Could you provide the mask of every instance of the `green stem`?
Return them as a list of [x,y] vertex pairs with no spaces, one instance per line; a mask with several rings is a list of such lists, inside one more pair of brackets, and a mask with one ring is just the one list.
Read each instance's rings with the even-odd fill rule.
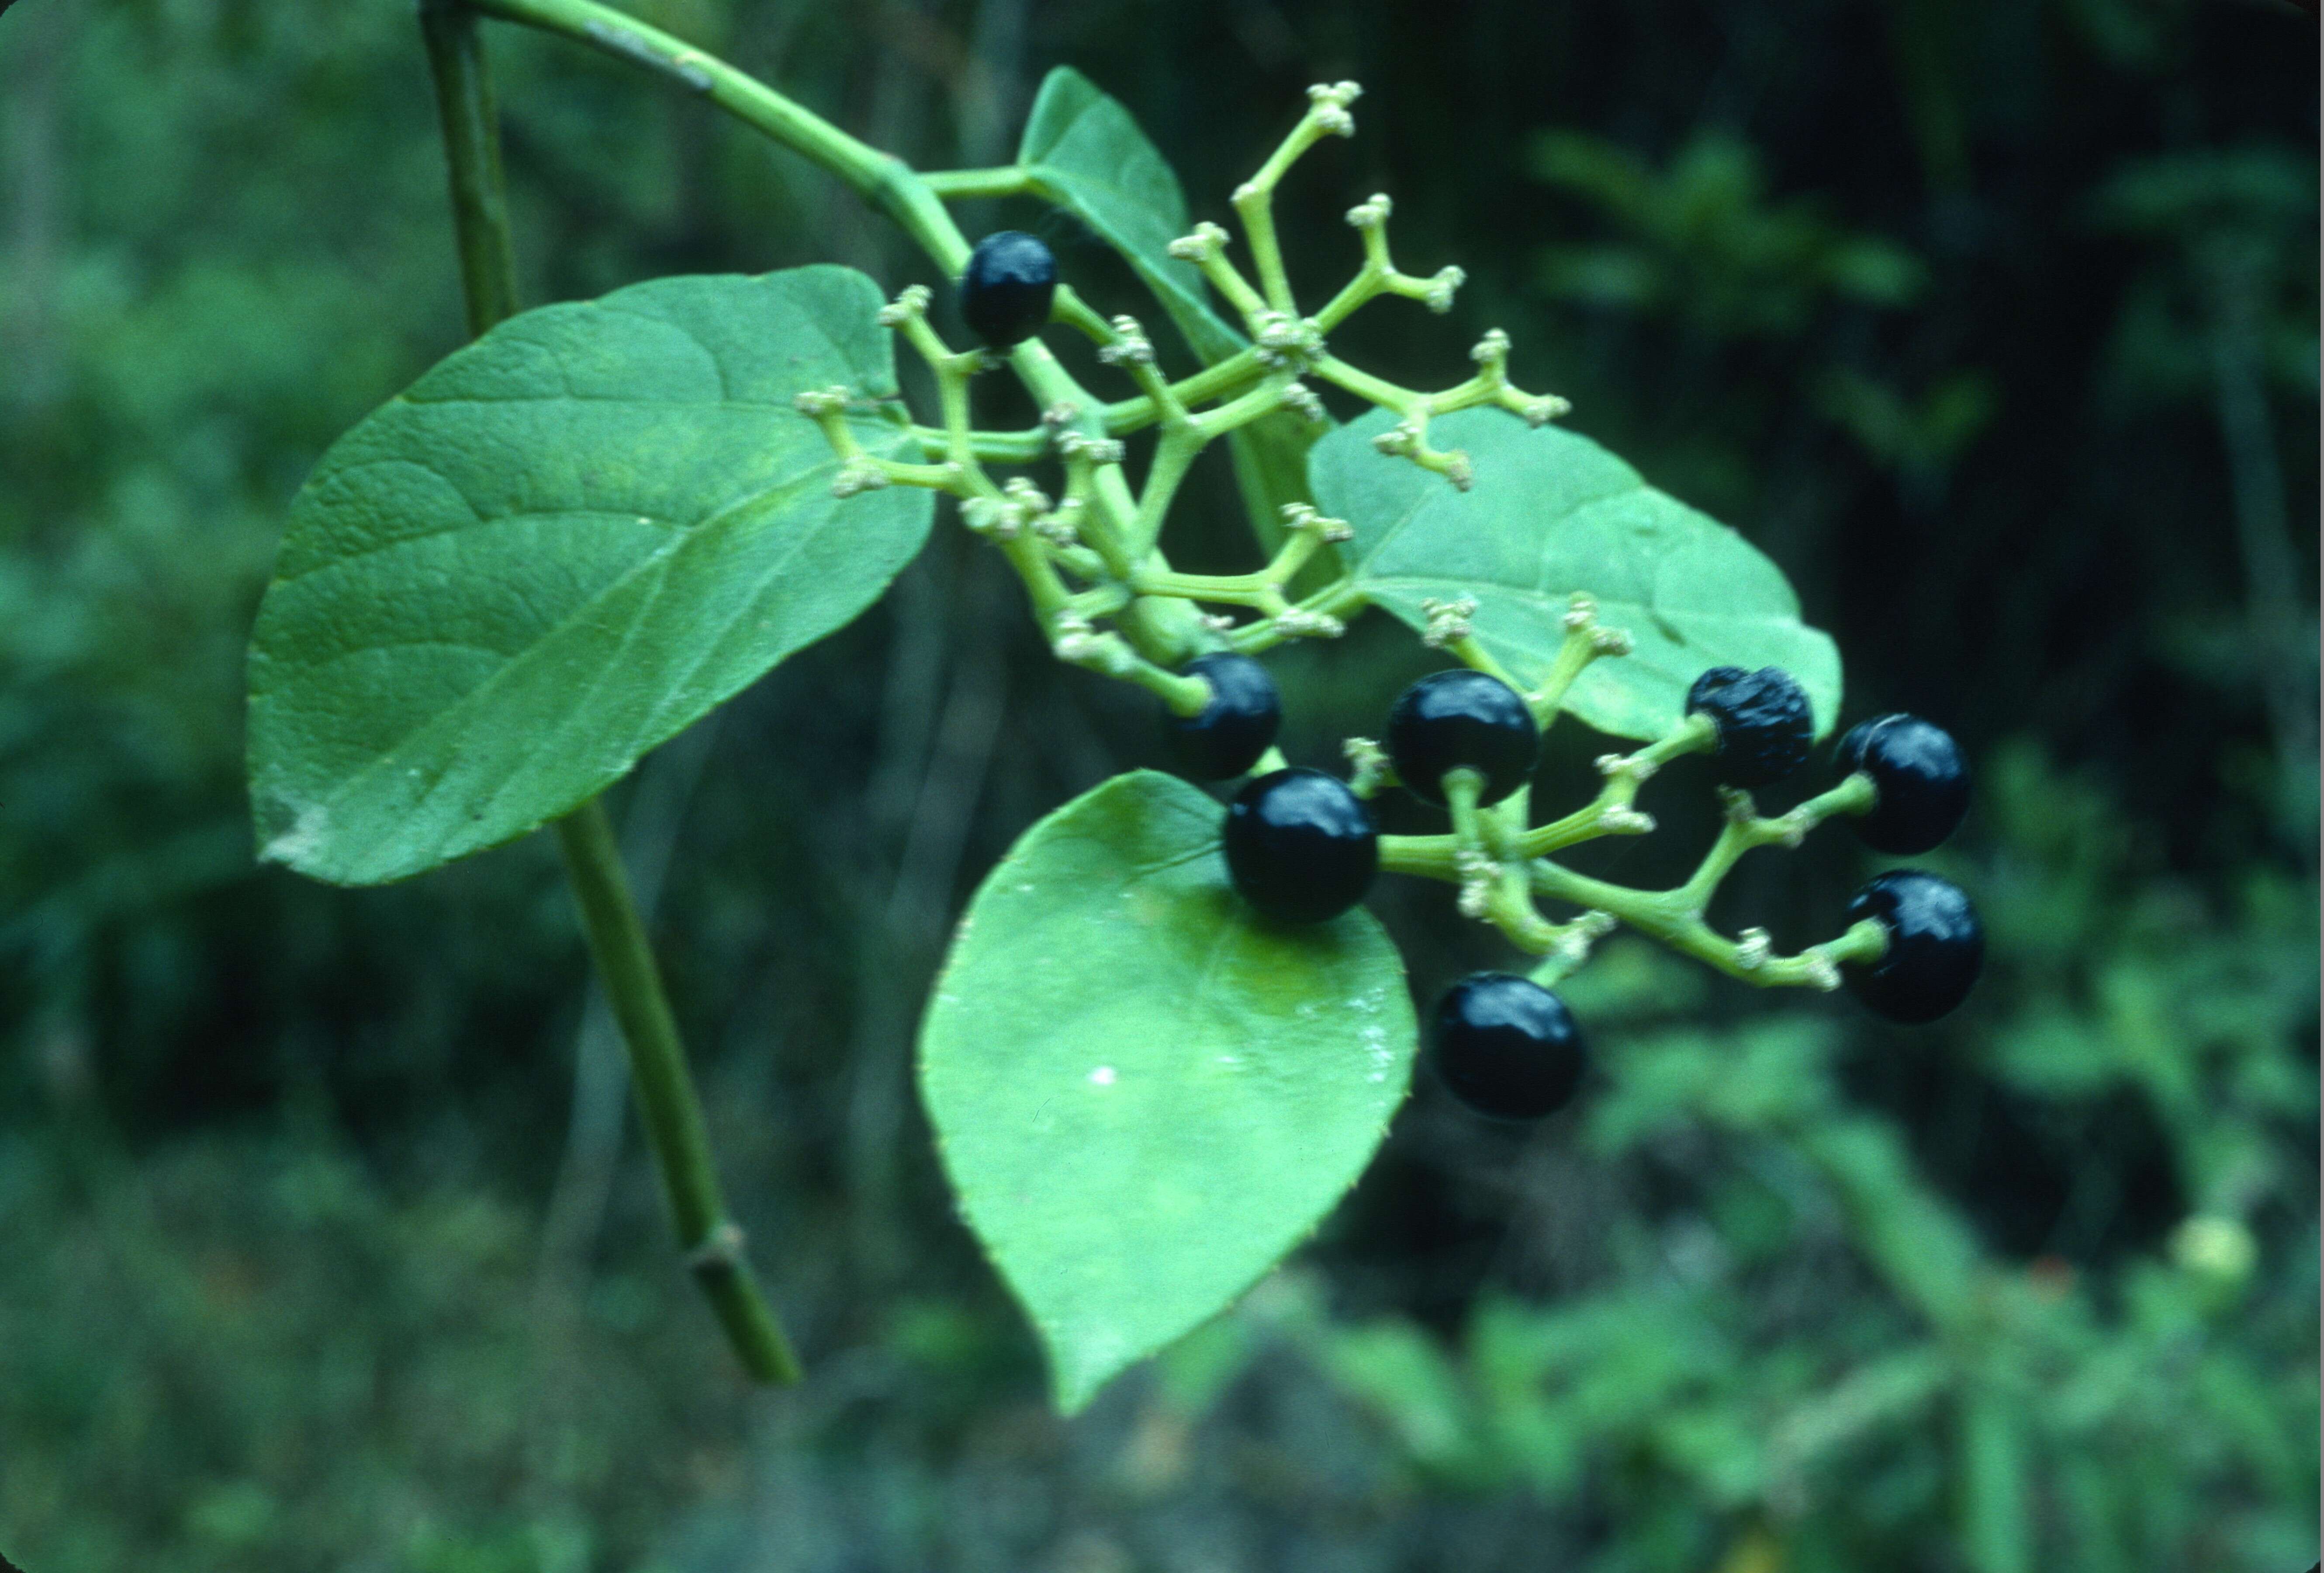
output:
[[518,311],[512,236],[506,209],[495,106],[475,13],[448,0],[429,0],[420,7],[420,21],[437,92],[441,132],[446,149],[469,334],[475,338]]
[[743,1232],[726,1214],[709,1147],[706,1121],[641,921],[631,897],[613,834],[601,802],[595,798],[555,823],[557,833],[599,978],[630,1051],[641,1115],[689,1266],[752,1378],[763,1383],[789,1384],[801,1379],[798,1359],[751,1272],[743,1250]]
[[[796,1357],[749,1270],[740,1227],[725,1216],[700,1106],[668,1002],[601,803],[593,798],[556,823],[556,828],[598,977],[629,1050],[641,1115],[690,1268],[722,1322],[733,1347],[753,1380],[768,1383],[795,1383],[802,1374]],[[516,312],[517,294],[492,89],[473,9],[454,0],[424,0],[420,18],[441,115],[470,331],[479,335]]]
[[899,224],[951,276],[964,268],[971,247],[932,187],[902,160],[863,143],[724,61],[642,22],[593,0],[471,0],[476,11],[561,34],[621,59],[659,72],[827,169]]
[[924,172],[922,178],[937,196],[949,199],[990,199],[1026,194],[1030,190],[1029,178],[1021,167],[1013,165],[991,168],[932,171]]

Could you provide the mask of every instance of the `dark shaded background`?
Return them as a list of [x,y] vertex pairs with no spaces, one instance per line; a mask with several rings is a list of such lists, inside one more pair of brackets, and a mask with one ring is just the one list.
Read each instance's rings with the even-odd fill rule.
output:
[[[1526,1135],[1479,1128],[1424,1081],[1377,1165],[1314,1245],[1236,1312],[1066,1426],[1047,1415],[1031,1340],[950,1214],[908,1078],[910,1031],[954,911],[1018,832],[1069,795],[1160,752],[1143,699],[1049,662],[1002,568],[947,526],[882,606],[651,759],[614,805],[706,1086],[729,1186],[816,1375],[798,1396],[751,1401],[678,1274],[550,849],[532,841],[392,889],[340,893],[252,865],[240,768],[241,652],[288,497],[331,438],[459,341],[461,319],[430,97],[408,5],[27,0],[0,35],[0,1546],[33,1573],[106,1568],[810,1569],[2292,1569],[2316,1556],[2317,27],[2263,0],[1724,0],[1616,5],[788,4],[674,0],[633,8],[925,167],[1005,162],[1042,71],[1071,62],[1129,104],[1212,218],[1320,79],[1360,79],[1360,136],[1312,155],[1278,205],[1303,290],[1329,290],[1357,254],[1343,208],[1388,190],[1400,262],[1471,274],[1450,320],[1388,302],[1334,336],[1340,352],[1418,385],[1454,381],[1484,327],[1511,331],[1518,381],[1572,397],[1571,422],[1768,550],[1849,662],[1849,717],[1907,708],[1952,726],[1979,767],[1978,807],[1937,865],[1978,895],[1995,941],[1987,984],[1955,1019],[1907,1034],[1825,999],[1766,998],[1616,944],[1573,987],[1607,1067],[1584,1109]],[[493,31],[527,300],[583,298],[649,275],[845,261],[897,287],[928,269],[835,182],[656,84],[566,46]],[[1409,639],[1370,622],[1340,645],[1283,654],[1294,759],[1326,763],[1424,663]],[[1713,918],[1815,939],[1871,865],[1844,833],[1746,864]],[[1420,990],[1508,956],[1430,886],[1380,893]],[[1682,765],[1649,790],[1666,832],[1591,865],[1648,884],[1686,866],[1711,832],[1704,779]],[[1176,526],[1190,565],[1242,563],[1249,539],[1222,467],[1190,491]],[[968,217],[1040,227],[1103,310],[1136,307],[1112,260],[1064,221],[1012,207]],[[1603,740],[1559,729],[1541,790],[1577,797]]]

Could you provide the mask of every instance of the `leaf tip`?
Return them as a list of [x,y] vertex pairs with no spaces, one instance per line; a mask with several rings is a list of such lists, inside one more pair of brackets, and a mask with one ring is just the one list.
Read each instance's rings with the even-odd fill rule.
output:
[[1074,1339],[1046,1326],[1042,1329],[1051,1365],[1053,1406],[1062,1418],[1071,1419],[1086,1409],[1097,1394],[1116,1376],[1144,1356],[1123,1346],[1120,1339],[1088,1332]]
[[295,806],[275,800],[261,812],[263,839],[258,851],[259,861],[280,864],[295,869],[302,867],[317,856],[323,847],[329,826],[328,811],[318,802]]

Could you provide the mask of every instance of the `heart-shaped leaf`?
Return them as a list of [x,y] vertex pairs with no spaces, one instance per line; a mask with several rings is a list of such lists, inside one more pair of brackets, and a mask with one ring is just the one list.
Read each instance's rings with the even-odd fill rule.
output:
[[963,1211],[1043,1336],[1061,1409],[1077,1411],[1108,1378],[1215,1314],[1311,1231],[1367,1164],[1407,1085],[1416,1031],[1397,953],[1377,922],[1360,909],[1318,927],[1284,928],[1261,921],[1230,889],[1218,849],[1219,804],[1178,779],[1146,771],[1112,779],[1035,825],[987,878],[963,921],[921,1029],[920,1088]]
[[1800,622],[1798,601],[1780,569],[1733,530],[1646,485],[1628,465],[1585,437],[1553,427],[1536,430],[1504,411],[1478,409],[1439,418],[1428,429],[1432,445],[1468,451],[1475,483],[1466,493],[1406,460],[1380,454],[1370,444],[1396,418],[1379,410],[1324,438],[1310,453],[1310,477],[1319,507],[1351,524],[1356,539],[1346,550],[1363,595],[1417,630],[1427,625],[1422,601],[1474,598],[1477,638],[1521,680],[1539,680],[1560,648],[1570,595],[1580,590],[1597,597],[1604,622],[1631,634],[1633,654],[1593,662],[1568,693],[1563,708],[1602,732],[1639,740],[1658,737],[1682,718],[1686,689],[1707,667],[1782,667],[1799,680],[1812,703],[1818,736],[1829,731],[1840,712],[1842,671],[1830,636]]
[[861,273],[821,265],[760,277],[672,277],[517,316],[447,359],[333,445],[296,499],[253,639],[249,748],[254,810],[264,855],[327,881],[361,884],[399,878],[522,834],[604,789],[641,756],[798,649],[854,617],[918,551],[932,515],[931,494],[911,487],[836,500],[828,442],[790,403],[800,390],[844,384],[863,397],[858,439],[876,453],[905,450],[888,334],[875,323],[881,296]]
[[[1130,264],[1157,299],[1204,365],[1213,364],[1245,349],[1248,341],[1213,311],[1199,269],[1168,254],[1168,243],[1188,233],[1190,217],[1176,174],[1124,106],[1073,69],[1059,67],[1046,77],[1023,134],[1018,157],[1036,193],[1079,218]],[[1305,454],[1330,422],[1311,422],[1286,410],[1239,429],[1229,439],[1238,483],[1263,547],[1272,550],[1280,541],[1280,509],[1284,504],[1308,502]]]

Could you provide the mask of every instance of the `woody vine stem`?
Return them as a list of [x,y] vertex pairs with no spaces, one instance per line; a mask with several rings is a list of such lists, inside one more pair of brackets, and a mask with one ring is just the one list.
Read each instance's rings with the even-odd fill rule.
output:
[[[758,1383],[784,1385],[801,1379],[798,1358],[750,1268],[742,1229],[726,1213],[710,1149],[702,1106],[641,916],[632,897],[614,835],[601,800],[593,799],[556,823],[558,840],[596,970],[629,1055],[641,1117],[687,1261],[748,1375]],[[440,110],[470,332],[478,337],[517,310],[517,291],[502,174],[496,115],[475,14],[454,0],[424,0],[420,15]]]
[[[1167,379],[1137,319],[1101,316],[1061,283],[1050,319],[1084,334],[1138,392],[1111,403],[1094,396],[1034,337],[1005,356],[1043,416],[1027,431],[979,431],[970,421],[969,379],[1001,358],[986,349],[953,350],[927,320],[928,289],[909,286],[881,314],[935,374],[942,424],[913,426],[918,461],[865,452],[846,419],[864,399],[846,386],[808,391],[796,400],[835,449],[837,495],[908,484],[952,495],[964,522],[1010,562],[1058,659],[1150,689],[1180,717],[1203,711],[1210,685],[1176,669],[1207,650],[1254,653],[1292,638],[1337,636],[1365,598],[1344,574],[1294,599],[1293,586],[1348,531],[1305,504],[1286,506],[1283,545],[1262,569],[1235,576],[1178,573],[1158,546],[1168,508],[1197,455],[1216,439],[1283,410],[1322,418],[1311,376],[1392,412],[1397,421],[1373,443],[1465,490],[1473,479],[1467,454],[1430,445],[1434,417],[1493,404],[1538,426],[1565,412],[1566,402],[1510,383],[1507,335],[1489,330],[1472,349],[1473,377],[1432,393],[1391,384],[1331,354],[1324,336],[1367,302],[1394,295],[1446,312],[1463,277],[1456,266],[1423,278],[1399,270],[1388,245],[1388,198],[1378,195],[1348,210],[1364,254],[1354,276],[1313,316],[1297,310],[1270,208],[1276,186],[1300,156],[1325,136],[1351,134],[1355,83],[1311,88],[1308,109],[1255,175],[1231,194],[1257,282],[1228,258],[1228,232],[1207,221],[1171,245],[1240,315],[1250,344],[1182,380]],[[1529,826],[1528,789],[1480,807],[1479,778],[1458,771],[1444,782],[1450,835],[1379,837],[1380,867],[1456,884],[1462,914],[1490,923],[1540,963],[1535,979],[1549,985],[1580,965],[1596,937],[1625,924],[1733,976],[1761,985],[1837,986],[1840,964],[1878,960],[1887,939],[1874,920],[1793,957],[1775,957],[1762,930],[1729,939],[1706,924],[1703,909],[1727,872],[1753,847],[1796,844],[1823,819],[1873,807],[1873,783],[1860,773],[1776,818],[1761,818],[1748,792],[1725,791],[1726,824],[1692,875],[1669,891],[1637,891],[1565,869],[1549,855],[1598,837],[1649,832],[1655,820],[1633,806],[1641,785],[1667,760],[1717,745],[1711,721],[1698,714],[1645,748],[1598,761],[1606,783],[1593,802],[1545,825]],[[856,139],[729,65],[594,0],[423,0],[421,15],[440,102],[470,326],[479,335],[516,310],[493,100],[475,23],[484,14],[558,33],[663,76],[828,170],[897,222],[951,279],[971,253],[945,201],[1030,194],[1031,176],[1019,167],[924,173]],[[795,1382],[798,1366],[744,1259],[740,1230],[725,1215],[685,1057],[601,807],[595,800],[557,825],[598,975],[623,1029],[650,1142],[689,1261],[745,1366],[761,1383]],[[1469,600],[1432,606],[1425,642],[1509,684],[1545,728],[1591,662],[1628,653],[1630,640],[1573,596],[1560,651],[1538,685],[1520,683],[1477,640]],[[1349,740],[1354,791],[1368,798],[1391,779],[1384,754],[1367,739]],[[1054,501],[1023,476],[996,481],[987,466],[1057,462],[1065,483]],[[1141,490],[1130,486],[1122,438],[1151,427],[1157,435]],[[1542,897],[1582,909],[1570,921],[1553,923],[1536,906]]]

